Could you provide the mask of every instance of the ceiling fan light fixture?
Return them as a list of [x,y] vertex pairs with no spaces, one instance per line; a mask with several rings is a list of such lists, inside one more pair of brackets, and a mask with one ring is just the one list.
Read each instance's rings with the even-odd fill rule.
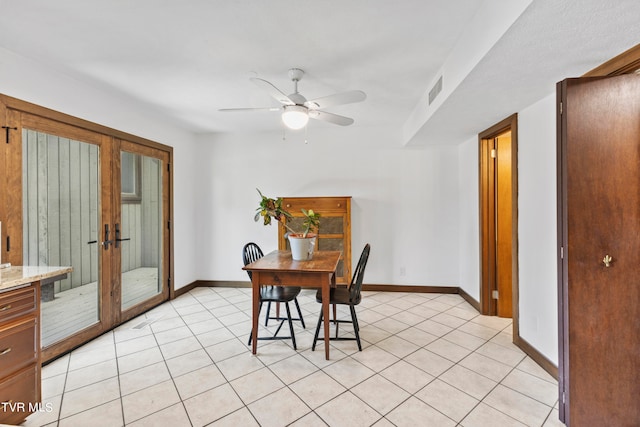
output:
[[305,127],[307,124],[309,119],[308,110],[306,107],[299,105],[287,105],[283,107],[284,111],[282,114],[282,120],[285,125],[290,129],[296,130]]

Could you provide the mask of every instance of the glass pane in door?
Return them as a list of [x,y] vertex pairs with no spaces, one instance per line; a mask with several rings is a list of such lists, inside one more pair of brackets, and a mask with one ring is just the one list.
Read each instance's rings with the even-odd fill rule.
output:
[[162,292],[162,267],[163,253],[162,214],[163,203],[162,172],[162,161],[152,157],[121,151],[121,223],[117,232],[120,238],[122,278],[121,307],[123,311],[147,300]]
[[100,318],[99,302],[100,276],[99,248],[100,220],[100,154],[98,146],[33,130],[23,129],[23,265],[73,266],[73,270],[66,279],[42,286],[41,300],[41,346],[46,347],[98,322]]

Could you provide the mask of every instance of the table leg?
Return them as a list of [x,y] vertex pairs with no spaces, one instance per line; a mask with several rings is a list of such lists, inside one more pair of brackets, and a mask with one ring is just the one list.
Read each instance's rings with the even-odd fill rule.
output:
[[325,354],[326,360],[329,360],[330,336],[329,328],[330,320],[329,314],[330,298],[330,291],[331,279],[330,275],[323,276],[322,291],[322,305],[324,320],[324,334]]
[[259,313],[259,307],[260,289],[259,285],[260,281],[260,277],[259,272],[253,270],[252,275],[252,339],[252,354],[256,354],[257,350],[258,327]]

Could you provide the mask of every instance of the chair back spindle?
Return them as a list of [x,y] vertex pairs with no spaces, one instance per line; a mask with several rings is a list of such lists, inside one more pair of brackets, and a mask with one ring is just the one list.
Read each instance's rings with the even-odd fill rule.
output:
[[350,297],[350,301],[357,304],[360,300],[363,281],[365,269],[368,259],[370,250],[370,244],[366,244],[362,252],[359,260],[353,275],[352,280],[349,286]]
[[[260,248],[256,243],[251,242],[246,244],[243,248],[243,261],[245,266],[251,263],[256,261],[264,256],[263,252]],[[252,272],[247,270],[250,279],[252,279]]]

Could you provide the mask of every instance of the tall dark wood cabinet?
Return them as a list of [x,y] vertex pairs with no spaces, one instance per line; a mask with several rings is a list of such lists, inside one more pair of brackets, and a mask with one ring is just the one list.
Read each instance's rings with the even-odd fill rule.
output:
[[640,426],[640,137],[640,75],[625,75],[616,77],[568,79],[557,85],[558,161],[558,229],[559,361],[560,417],[568,426]]
[[[283,197],[283,207],[293,215],[292,221],[294,229],[299,228],[298,224],[304,219],[300,209],[311,210],[320,214],[320,223],[316,245],[317,250],[343,251],[337,268],[336,279],[336,284],[349,284],[351,279],[351,197]],[[279,226],[279,249],[289,249],[288,242],[285,238],[286,228]]]

